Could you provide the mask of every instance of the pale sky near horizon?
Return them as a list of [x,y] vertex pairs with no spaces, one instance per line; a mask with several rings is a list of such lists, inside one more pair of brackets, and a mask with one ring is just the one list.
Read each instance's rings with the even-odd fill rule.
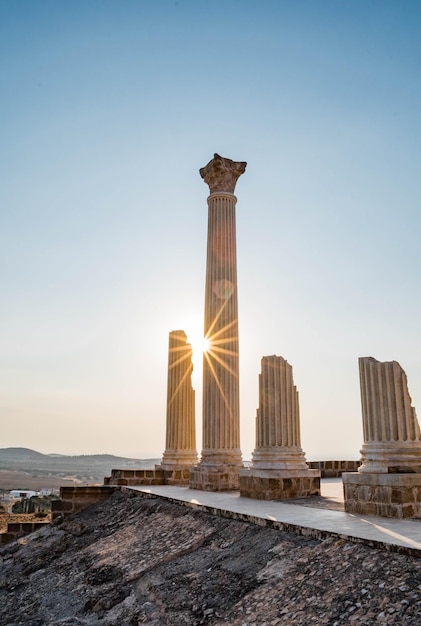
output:
[[[25,446],[47,453],[79,454],[108,453],[132,457],[160,457],[164,451],[168,332],[183,328],[194,346],[203,324],[208,189],[197,172],[217,153],[249,165],[237,184],[237,247],[240,339],[241,445],[246,460],[253,450],[260,360],[263,355],[280,354],[291,363],[300,397],[302,444],[308,458],[358,458],[362,440],[358,356],[398,361],[406,371],[413,404],[421,415],[421,248],[420,173],[421,153],[421,5],[418,1],[368,0],[213,0],[125,0],[21,1],[2,0],[0,7],[0,273],[0,447]],[[197,396],[198,446],[201,450],[201,362],[196,354],[193,381]]]

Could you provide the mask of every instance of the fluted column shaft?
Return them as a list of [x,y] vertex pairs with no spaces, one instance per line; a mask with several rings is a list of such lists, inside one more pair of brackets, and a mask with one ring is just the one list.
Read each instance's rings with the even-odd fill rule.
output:
[[235,195],[227,192],[214,192],[208,198],[208,233],[205,302],[205,318],[204,325],[205,335],[209,342],[209,350],[204,354],[203,365],[203,440],[202,463],[207,461],[221,463],[241,463],[239,415],[239,356],[236,242]]
[[361,393],[364,441],[416,441],[420,439],[420,432],[414,409],[411,405],[411,400],[408,391],[406,374],[396,361],[382,363],[370,358],[360,358],[359,362]]
[[195,393],[191,383],[191,374],[193,369],[192,360],[192,349],[184,331],[172,331],[169,335],[168,371],[167,392],[166,437],[166,446],[161,465],[185,464],[190,465],[197,461],[195,421]]
[[363,472],[383,473],[409,471],[421,471],[421,438],[415,408],[411,406],[411,398],[409,394],[406,374],[397,361],[380,362],[371,357],[361,357],[359,361],[359,366],[364,443],[361,451],[363,462],[358,471]]
[[299,398],[297,389],[293,382],[292,366],[282,357],[274,355],[262,358],[259,380],[259,406],[256,417],[256,447],[252,456],[252,468],[308,469],[305,459],[304,453],[301,448],[300,433]]
[[300,432],[298,391],[292,380],[292,366],[281,357],[273,356],[262,358],[262,371],[259,377],[259,407],[257,411],[256,428],[256,447],[277,446],[300,446]]

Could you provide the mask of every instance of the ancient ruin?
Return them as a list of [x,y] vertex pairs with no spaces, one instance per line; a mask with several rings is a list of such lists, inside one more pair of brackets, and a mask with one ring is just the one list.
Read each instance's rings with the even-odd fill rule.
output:
[[239,489],[238,473],[242,463],[240,444],[239,403],[239,362],[236,240],[236,226],[235,209],[237,200],[234,191],[237,180],[246,168],[246,162],[235,162],[215,154],[213,159],[200,171],[200,175],[209,186],[210,192],[208,199],[208,228],[204,330],[209,346],[203,357],[203,444],[200,464],[190,470],[190,487],[197,489],[215,491]]
[[187,341],[187,336],[183,330],[170,331],[169,338],[166,429],[166,446],[160,466],[168,473],[173,472],[173,477],[168,476],[166,483],[171,485],[174,480],[179,481],[179,472],[183,473],[187,484],[189,479],[189,467],[197,463],[198,457],[196,447],[195,400],[195,392],[192,387],[191,376],[193,370],[191,345]]
[[359,363],[364,443],[361,450],[362,464],[356,473],[344,473],[343,477],[346,512],[380,515],[388,517],[421,517],[421,437],[415,409],[408,391],[406,374],[397,361],[380,362],[371,357],[361,357]]
[[191,375],[193,370],[192,355],[192,347],[187,341],[187,337],[183,329],[169,332],[166,427],[166,444],[161,463],[153,469],[113,469],[111,476],[104,480],[105,485],[156,485],[160,484],[175,485],[189,484],[189,468],[197,462],[195,410],[195,392],[192,386]]
[[276,499],[320,495],[320,470],[309,470],[301,445],[299,407],[299,395],[293,380],[292,366],[282,357],[274,355],[262,357],[259,379],[259,405],[256,418],[256,446],[253,452],[251,468],[240,470],[240,495],[261,499]]

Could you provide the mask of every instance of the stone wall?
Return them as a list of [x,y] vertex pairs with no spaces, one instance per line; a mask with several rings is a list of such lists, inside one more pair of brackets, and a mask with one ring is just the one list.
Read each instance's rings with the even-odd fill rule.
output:
[[164,470],[160,469],[112,469],[110,477],[104,478],[104,485],[140,486],[143,485],[161,485],[165,484],[165,479]]
[[114,486],[78,486],[74,487],[60,487],[60,500],[52,500],[52,519],[68,516],[81,510],[99,501],[109,498],[118,487]]
[[321,473],[321,478],[328,478],[341,477],[344,472],[356,472],[361,464],[360,460],[356,461],[344,460],[330,460],[328,461],[317,461],[307,462],[310,469],[319,469]]
[[155,469],[132,470],[124,469],[112,469],[110,477],[104,478],[104,485],[111,486],[141,486],[164,485],[174,486],[179,485],[189,485],[189,467],[185,466],[175,467],[171,469],[165,469],[157,465]]
[[20,537],[31,533],[37,530],[50,523],[51,522],[21,522],[15,523],[10,521],[7,526],[7,531],[4,533],[0,533],[0,545],[6,544]]
[[[136,486],[159,485],[189,485],[189,468],[180,468],[171,470],[161,469],[159,465],[154,469],[112,469],[110,477],[104,478],[104,485],[109,486]],[[320,470],[322,478],[341,477],[343,472],[356,472],[362,461],[342,460],[330,460],[328,461],[320,461],[306,462],[310,469]],[[202,489],[213,491],[213,485],[209,484],[207,489],[207,480],[210,484],[214,477],[210,471],[210,475],[205,478]],[[227,490],[238,489],[237,479],[230,481],[227,475],[226,480]],[[194,466],[191,467],[190,472],[194,471]],[[235,468],[235,474],[237,474],[237,468]]]

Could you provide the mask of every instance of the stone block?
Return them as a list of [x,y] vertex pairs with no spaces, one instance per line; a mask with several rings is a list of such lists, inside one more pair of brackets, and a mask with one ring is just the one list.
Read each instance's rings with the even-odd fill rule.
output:
[[389,503],[391,500],[392,495],[392,491],[386,487],[384,486],[373,487],[373,496],[372,496],[374,501],[377,502]]
[[223,466],[219,467],[205,466],[193,466],[189,472],[189,485],[191,489],[196,489],[206,491],[234,491],[239,489],[239,466]]
[[308,497],[312,495],[320,495],[320,471],[316,470],[262,470],[244,469],[240,471],[240,496],[264,500],[277,500],[282,499]]
[[343,473],[345,512],[366,515],[374,515],[399,519],[408,518],[421,518],[421,474],[411,473],[397,474],[356,473]]
[[20,531],[21,530],[21,526],[20,523],[8,523],[7,527],[7,531],[10,533],[16,533]]

